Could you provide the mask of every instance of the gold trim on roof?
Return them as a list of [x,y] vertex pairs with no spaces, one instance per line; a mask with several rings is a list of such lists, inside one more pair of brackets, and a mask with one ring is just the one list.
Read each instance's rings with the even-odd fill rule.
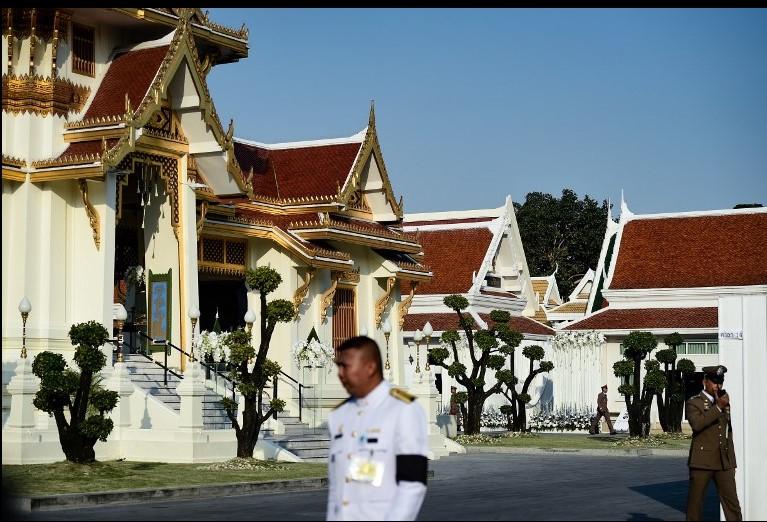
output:
[[27,166],[27,162],[20,158],[10,156],[3,154],[2,157],[2,161],[3,165],[16,167],[23,168]]
[[19,76],[11,74],[3,74],[2,79],[3,100],[2,109],[7,112],[16,113],[29,112],[45,116],[50,114],[65,117],[71,112],[81,112],[89,96],[90,88],[85,86],[74,84],[70,79],[55,78],[26,74]]

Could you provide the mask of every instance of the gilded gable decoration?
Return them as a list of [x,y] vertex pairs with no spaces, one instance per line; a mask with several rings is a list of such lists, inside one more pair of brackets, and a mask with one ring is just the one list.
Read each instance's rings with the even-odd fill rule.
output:
[[90,201],[88,195],[88,187],[86,179],[79,179],[78,181],[83,203],[93,232],[93,237],[96,248],[98,251],[100,248],[100,221],[98,213]]
[[381,298],[377,300],[375,307],[375,323],[377,328],[381,326],[383,312],[388,304],[396,281],[396,277],[388,277],[387,280],[387,288],[385,294]]
[[293,300],[294,316],[294,320],[298,320],[300,307],[308,292],[309,287],[313,278],[315,274],[315,269],[311,268],[307,272],[307,278],[305,282],[300,286],[296,290],[294,294]]
[[[175,234],[178,239],[179,215],[178,190],[178,161],[174,158],[141,152],[133,152],[128,155],[122,160],[118,166],[118,170],[125,170],[136,173],[138,172],[136,164],[153,165],[157,168],[157,173],[161,179],[165,181],[165,188],[170,198],[171,214],[171,223]],[[143,165],[141,171],[144,172]],[[144,201],[148,204],[148,199]]]
[[332,284],[329,289],[322,294],[321,299],[321,305],[320,309],[321,315],[321,321],[326,321],[328,308],[332,305],[335,294],[337,288],[339,277],[331,273]]
[[418,284],[419,283],[415,282],[411,284],[411,289],[409,294],[406,298],[402,300],[399,306],[398,312],[399,318],[399,326],[401,331],[404,325],[405,319],[411,306]]

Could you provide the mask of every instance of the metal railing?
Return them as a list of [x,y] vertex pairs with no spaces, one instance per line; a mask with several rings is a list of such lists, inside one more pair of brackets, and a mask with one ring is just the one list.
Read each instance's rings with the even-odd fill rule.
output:
[[[284,372],[280,370],[279,374],[274,376],[273,381],[273,396],[278,398],[278,388],[279,376],[281,375],[285,377],[297,385],[298,385],[298,396],[299,418],[299,422],[302,422],[303,396],[303,388],[313,388],[313,386],[308,386],[304,385],[294,378]],[[277,419],[277,414],[275,414],[274,418]]]

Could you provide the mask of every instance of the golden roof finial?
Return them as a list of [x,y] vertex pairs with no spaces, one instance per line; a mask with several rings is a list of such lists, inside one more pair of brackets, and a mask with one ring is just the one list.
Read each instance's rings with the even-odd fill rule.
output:
[[375,127],[375,103],[374,99],[371,99],[371,102],[369,114],[369,122],[368,124],[370,128]]

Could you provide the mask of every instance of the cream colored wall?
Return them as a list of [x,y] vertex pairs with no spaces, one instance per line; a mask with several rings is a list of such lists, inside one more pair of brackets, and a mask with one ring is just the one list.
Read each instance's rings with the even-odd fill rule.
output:
[[[171,341],[175,346],[180,346],[180,318],[182,313],[186,316],[187,310],[181,310],[180,303],[180,275],[178,242],[173,232],[171,213],[170,194],[152,196],[149,205],[144,207],[145,214],[144,223],[145,261],[146,278],[148,284],[149,270],[154,274],[167,273],[170,268],[172,270],[171,335]],[[169,358],[170,365],[180,367],[181,361],[180,355],[174,350]],[[158,185],[163,186],[164,182],[160,181]],[[151,319],[147,317],[147,324]]]

